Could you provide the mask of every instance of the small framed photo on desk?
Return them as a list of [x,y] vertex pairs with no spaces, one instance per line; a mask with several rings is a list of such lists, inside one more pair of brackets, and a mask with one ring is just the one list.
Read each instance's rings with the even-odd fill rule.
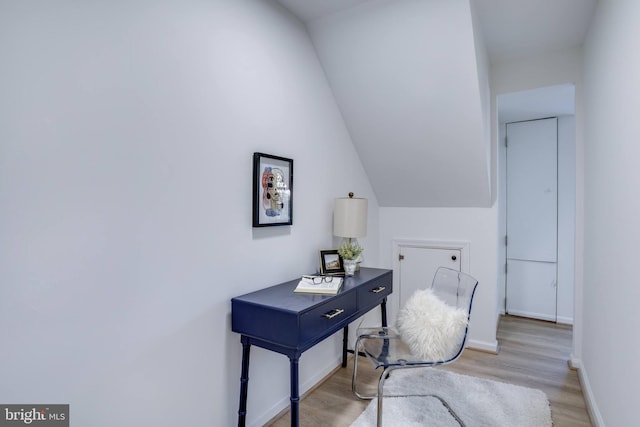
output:
[[320,250],[320,257],[321,275],[344,275],[344,267],[342,257],[339,255],[337,250],[334,249],[330,250]]

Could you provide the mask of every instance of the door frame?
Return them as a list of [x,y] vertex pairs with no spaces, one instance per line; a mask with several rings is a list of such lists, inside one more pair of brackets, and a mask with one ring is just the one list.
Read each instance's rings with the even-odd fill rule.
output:
[[[571,116],[573,121],[571,128],[572,139],[569,158],[559,161],[561,165],[569,167],[572,175],[565,175],[572,188],[572,221],[563,222],[562,239],[566,239],[572,253],[558,263],[558,269],[563,261],[571,275],[568,282],[571,287],[573,308],[571,319],[558,315],[558,323],[573,325],[573,342],[569,361],[572,368],[579,368],[582,364],[583,305],[584,265],[584,137],[583,90],[581,81],[542,82],[525,78],[525,80],[517,80],[515,84],[502,82],[501,87],[492,93],[492,144],[495,144],[495,171],[497,175],[495,186],[498,206],[498,260],[505,259],[504,239],[506,230],[504,222],[504,134],[503,129],[505,121],[518,121],[513,118],[528,119],[549,116]],[[505,272],[503,264],[499,264],[497,270],[498,299],[504,297],[504,288]],[[498,316],[504,313],[504,302],[498,300]],[[533,94],[538,95],[535,99],[542,102],[533,104],[528,96]],[[573,91],[567,92],[569,86]],[[515,108],[524,106],[526,109]]]

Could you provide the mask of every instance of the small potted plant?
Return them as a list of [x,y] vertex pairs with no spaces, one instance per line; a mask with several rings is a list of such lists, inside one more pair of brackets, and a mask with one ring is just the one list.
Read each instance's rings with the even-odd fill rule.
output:
[[338,254],[342,257],[344,265],[345,273],[348,277],[354,275],[356,269],[357,263],[364,248],[357,243],[349,239],[342,244],[338,249]]

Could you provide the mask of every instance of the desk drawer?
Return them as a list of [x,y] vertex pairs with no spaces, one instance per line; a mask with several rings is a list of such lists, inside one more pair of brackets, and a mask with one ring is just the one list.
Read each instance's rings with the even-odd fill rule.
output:
[[353,315],[357,310],[357,296],[355,292],[349,292],[337,298],[334,298],[302,315],[300,319],[300,342],[307,342],[323,335],[330,329],[345,319]]
[[372,281],[363,286],[358,289],[358,304],[359,308],[373,307],[381,302],[381,300],[392,292],[392,280],[383,277],[378,280]]

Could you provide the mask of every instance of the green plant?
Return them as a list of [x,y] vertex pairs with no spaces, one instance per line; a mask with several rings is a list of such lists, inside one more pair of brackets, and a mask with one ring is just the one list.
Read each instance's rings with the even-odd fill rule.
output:
[[352,242],[351,240],[344,242],[338,249],[339,255],[344,259],[350,260],[354,260],[358,258],[363,251],[365,249],[356,242]]

